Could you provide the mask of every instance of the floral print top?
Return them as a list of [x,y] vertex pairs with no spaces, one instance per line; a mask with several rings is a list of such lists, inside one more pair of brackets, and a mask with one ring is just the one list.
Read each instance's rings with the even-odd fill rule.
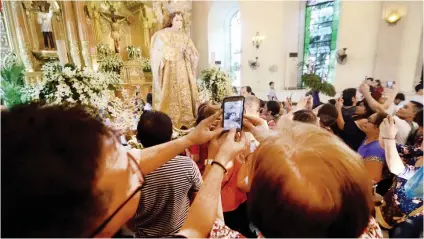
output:
[[[238,232],[233,230],[228,227],[221,221],[216,221],[210,233],[209,239],[210,238],[247,238]],[[368,225],[364,232],[359,238],[364,239],[379,238],[383,238],[383,235],[381,230],[378,224],[375,219],[371,217]],[[260,233],[259,234],[258,238],[264,238]]]
[[[394,199],[397,205],[402,212],[407,215],[416,209],[423,205],[423,198],[411,198],[406,195],[404,187],[408,180],[398,176],[396,178],[394,192]],[[410,170],[414,170],[419,167],[415,167],[415,163],[419,160],[419,158],[423,156],[423,153],[420,147],[418,147],[422,145],[415,144],[414,146],[397,145],[397,149],[399,154],[405,165]],[[416,214],[411,217],[422,216],[423,214],[423,210],[417,214]]]

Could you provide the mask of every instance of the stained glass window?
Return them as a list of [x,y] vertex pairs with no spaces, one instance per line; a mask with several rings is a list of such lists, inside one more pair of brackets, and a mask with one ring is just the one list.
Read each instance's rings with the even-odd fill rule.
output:
[[324,80],[330,82],[334,81],[334,69],[336,61],[336,50],[339,19],[340,4],[339,0],[310,0],[306,2],[305,19],[304,51],[303,61],[306,65],[303,70],[303,73],[309,73],[313,72],[318,75]]
[[233,16],[231,19],[230,26],[230,70],[233,80],[233,86],[240,86],[241,82],[240,75],[241,50],[241,30],[240,15],[240,11],[237,11]]

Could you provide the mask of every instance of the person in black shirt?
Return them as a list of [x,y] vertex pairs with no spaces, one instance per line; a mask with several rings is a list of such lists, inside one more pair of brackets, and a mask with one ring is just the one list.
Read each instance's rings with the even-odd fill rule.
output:
[[341,110],[344,122],[345,121],[351,117],[355,112],[355,108],[357,101],[356,97],[357,89],[353,88],[347,88],[349,89],[345,89],[342,93],[343,105],[341,109]]
[[361,124],[363,124],[369,116],[373,114],[374,112],[368,105],[366,101],[361,101],[357,103],[354,114],[350,117],[346,117],[346,121],[342,115],[343,99],[337,99],[336,107],[339,113],[337,120],[338,130],[337,135],[349,146],[354,150],[357,151],[359,147],[365,138],[365,134],[361,129]]

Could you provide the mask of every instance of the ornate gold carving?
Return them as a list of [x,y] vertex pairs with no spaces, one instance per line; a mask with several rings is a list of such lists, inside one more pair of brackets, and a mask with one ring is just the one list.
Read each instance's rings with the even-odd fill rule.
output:
[[47,50],[43,50],[39,51],[32,51],[32,52],[37,59],[44,61],[54,60],[58,60],[59,59],[57,51]]
[[84,66],[85,66],[91,69],[92,67],[92,61],[89,50],[89,41],[81,41],[81,52],[83,60]]
[[81,61],[79,52],[80,52],[79,48],[78,41],[73,40],[69,40],[70,50],[70,54],[74,64],[78,67],[81,67]]
[[121,75],[124,83],[120,85],[125,88],[130,88],[138,86],[140,87],[140,91],[141,95],[145,96],[148,93],[152,91],[152,78],[151,73],[149,73],[143,72],[143,70],[139,62],[135,61],[127,61],[129,62],[125,62],[123,68],[122,66]]
[[36,13],[31,13],[26,17],[24,18],[25,24],[29,30],[30,35],[28,35],[33,37],[30,37],[32,41],[32,45],[34,50],[38,50],[40,47],[38,39],[38,35],[36,29],[36,25],[35,21],[38,19],[34,19],[34,14]]
[[[9,16],[10,12],[9,10],[8,3],[7,2],[3,2],[4,6],[3,7],[4,9],[1,14],[3,16],[4,20],[4,22],[2,18],[2,24],[4,24],[4,30],[6,34],[8,46],[9,50],[13,52],[16,47],[15,43],[14,45],[14,40],[12,36],[14,35],[12,31],[14,31],[14,27],[13,26],[11,27],[12,22]],[[1,36],[2,38],[5,36]]]
[[33,64],[33,58],[31,55],[31,47],[29,43],[25,42],[24,43],[24,38],[23,34],[22,29],[20,26],[19,28],[17,28],[18,37],[18,41],[20,57],[27,71],[30,72],[34,71]]
[[41,82],[42,78],[42,72],[38,71],[40,72],[29,72],[25,73],[25,82],[27,85],[31,85],[35,83]]

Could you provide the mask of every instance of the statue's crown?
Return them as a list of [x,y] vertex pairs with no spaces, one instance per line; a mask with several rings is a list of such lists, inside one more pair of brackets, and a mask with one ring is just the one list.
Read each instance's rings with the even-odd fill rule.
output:
[[191,1],[170,1],[172,2],[168,3],[166,7],[169,12],[170,13],[177,12],[181,12],[185,13],[186,11],[190,9],[191,3]]

